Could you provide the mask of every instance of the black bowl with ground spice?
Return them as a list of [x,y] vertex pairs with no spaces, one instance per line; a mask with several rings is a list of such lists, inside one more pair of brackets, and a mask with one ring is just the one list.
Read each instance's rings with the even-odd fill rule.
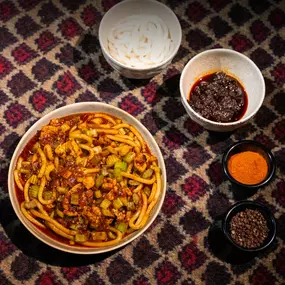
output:
[[246,111],[248,103],[246,91],[238,80],[222,71],[208,74],[200,78],[195,82],[190,91],[188,101],[189,105],[198,113],[205,118],[212,121],[224,123],[235,122],[242,118]]
[[276,164],[275,159],[271,151],[262,144],[258,142],[251,140],[242,140],[237,142],[230,146],[223,156],[222,163],[224,172],[227,177],[230,181],[238,186],[240,190],[248,191],[257,189],[269,183],[274,176],[276,169]]
[[251,201],[241,201],[230,208],[225,217],[223,223],[223,231],[229,241],[237,248],[243,251],[260,251],[265,249],[272,243],[275,238],[276,234],[276,222],[274,217],[270,210],[265,206],[259,203]]

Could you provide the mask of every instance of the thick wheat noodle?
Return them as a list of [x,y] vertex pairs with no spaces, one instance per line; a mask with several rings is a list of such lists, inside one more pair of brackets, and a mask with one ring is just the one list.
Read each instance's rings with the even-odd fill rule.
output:
[[29,188],[31,183],[31,176],[26,182],[24,188],[24,197],[26,202],[29,202],[30,200],[28,190],[29,192]]
[[54,160],[54,164],[56,169],[58,169],[59,165],[59,159],[57,155]]
[[17,170],[14,170],[14,178],[17,185],[19,189],[23,191],[24,189],[19,177],[19,170],[15,169]]
[[153,184],[155,181],[155,176],[154,176],[150,179],[144,179],[138,176],[131,174],[130,174],[126,172],[122,172],[121,174],[122,176],[130,179],[135,180],[141,183],[149,185]]
[[49,164],[46,168],[45,172],[45,176],[47,180],[51,180],[50,175],[50,174],[55,168],[54,164]]
[[134,133],[134,134],[138,139],[141,145],[141,147],[144,153],[145,149],[145,143],[142,137],[136,129],[130,125],[126,124],[119,124],[113,127],[114,129],[127,128]]
[[131,136],[125,135],[117,134],[116,137],[124,139],[128,139],[129,140],[134,141],[134,138],[130,137]]
[[116,125],[116,123],[114,119],[109,116],[105,114],[98,113],[93,116],[96,118],[103,118],[110,122],[114,125]]
[[130,218],[129,222],[129,226],[133,229],[136,229],[135,222],[139,216],[141,212],[141,208],[139,208],[134,215]]
[[57,191],[53,190],[53,194],[51,199],[47,200],[44,200],[42,196],[43,194],[44,189],[47,181],[45,176],[44,175],[41,179],[41,181],[38,193],[38,199],[40,203],[47,205],[53,203],[56,198],[56,192]]
[[47,161],[46,157],[44,153],[40,147],[38,147],[37,151],[39,154],[41,158],[41,167],[39,172],[38,175],[39,178],[43,177],[43,176],[45,172]]
[[74,240],[74,236],[67,234],[61,230],[51,223],[47,222],[46,222],[51,230],[52,230],[57,234],[61,236],[70,240]]
[[128,140],[130,139],[125,139],[115,136],[117,135],[112,136],[114,135],[107,135],[106,137],[112,140],[128,144],[134,147],[137,147],[137,144],[132,141]]
[[83,149],[88,151],[89,153],[88,159],[91,160],[94,156],[95,154],[94,150],[90,147],[84,144],[79,144],[79,147]]
[[47,216],[49,216],[47,212],[45,211],[42,205],[38,200],[34,199],[33,202],[34,200],[38,209],[39,209],[41,213]]
[[104,133],[108,134],[117,135],[118,133],[118,131],[113,129],[102,129],[104,128],[100,129],[94,128],[98,133]]
[[96,168],[85,168],[83,171],[84,174],[95,173],[100,172],[100,169]]
[[142,207],[141,212],[136,222],[135,221],[135,226],[140,226],[140,224],[146,212],[147,208],[147,197],[145,193],[143,191],[142,196],[143,200],[143,204]]
[[68,136],[71,138],[78,139],[82,139],[86,141],[90,144],[92,144],[93,140],[93,138],[85,134],[72,133]]
[[157,168],[155,168],[155,172],[157,184],[156,189],[155,195],[151,203],[149,205],[146,213],[148,216],[150,212],[155,205],[160,195],[161,191],[161,179],[160,170]]
[[116,229],[111,227],[110,226],[109,230],[116,233],[117,235],[116,239],[110,241],[100,242],[91,242],[89,241],[81,243],[79,244],[82,244],[86,246],[95,247],[99,247],[110,246],[118,243],[122,238],[122,233]]
[[46,228],[43,224],[38,221],[28,213],[29,212],[25,209],[24,204],[26,202],[22,202],[21,205],[21,210],[24,215],[28,220],[37,225],[40,227],[45,229]]
[[44,150],[46,154],[46,156],[47,156],[49,160],[53,160],[54,159],[52,149],[50,145],[48,143],[46,146],[45,144]]
[[141,191],[142,187],[143,189],[143,184],[141,184],[137,186],[133,191],[133,193],[139,193],[137,192]]
[[127,171],[126,172],[130,174],[132,170],[133,166],[133,163],[130,163],[127,168]]
[[157,185],[155,182],[152,187],[152,190],[150,195],[148,199],[148,204],[151,203],[157,191]]
[[67,234],[71,235],[75,235],[76,233],[76,231],[70,230],[64,227],[59,223],[50,217],[40,213],[39,212],[35,210],[31,210],[31,213],[35,216],[45,220],[53,224],[58,228]]
[[19,170],[20,170],[22,166],[23,158],[20,156],[17,162],[16,169]]

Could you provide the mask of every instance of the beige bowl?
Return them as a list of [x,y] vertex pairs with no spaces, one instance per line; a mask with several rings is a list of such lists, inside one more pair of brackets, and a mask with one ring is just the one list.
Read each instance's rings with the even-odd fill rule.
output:
[[[160,2],[152,0],[125,0],[112,7],[104,16],[100,24],[99,31],[99,40],[103,55],[108,63],[117,71],[127,78],[142,79],[150,78],[158,74],[169,65],[176,54],[180,46],[182,37],[182,33],[180,24],[176,16],[170,8]],[[146,68],[134,68],[121,63],[112,57],[109,52],[107,46],[107,37],[111,28],[122,19],[133,14],[150,14],[159,16],[169,28],[171,36],[174,42],[175,47],[172,53],[160,63],[155,65],[144,67]]]
[[[158,214],[160,210],[164,200],[166,189],[166,170],[162,154],[155,140],[148,130],[136,119],[126,112],[116,107],[104,103],[92,102],[78,103],[65,106],[55,110],[43,117],[32,126],[25,134],[20,141],[13,155],[9,169],[8,182],[9,194],[12,205],[16,214],[25,227],[36,237],[50,246],[63,251],[78,254],[96,254],[110,251],[121,247],[129,243],[144,233],[152,223]],[[135,127],[141,134],[153,153],[158,159],[158,163],[162,173],[162,191],[158,201],[151,214],[145,226],[141,229],[124,238],[116,245],[97,248],[91,248],[67,245],[56,240],[45,234],[24,217],[22,213],[16,196],[16,192],[14,184],[13,172],[15,168],[17,160],[23,149],[30,140],[43,126],[48,124],[52,119],[83,112],[104,112],[117,117]]]
[[[232,131],[246,124],[259,110],[263,102],[265,95],[265,83],[261,72],[253,61],[241,53],[227,49],[212,49],[198,54],[189,61],[184,68],[180,80],[180,90],[182,103],[191,119],[201,125],[206,129],[219,132],[223,132]],[[203,117],[195,111],[192,108],[187,101],[191,89],[194,83],[201,77],[212,72],[221,71],[221,70],[232,75],[241,82],[248,96],[248,104],[246,112],[240,120],[229,123],[220,123],[209,120]]]

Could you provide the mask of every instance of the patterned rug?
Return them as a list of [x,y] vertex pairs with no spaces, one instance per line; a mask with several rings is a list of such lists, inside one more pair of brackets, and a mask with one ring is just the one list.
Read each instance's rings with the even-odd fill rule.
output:
[[[113,71],[103,58],[98,41],[98,27],[103,14],[118,1],[114,0],[55,0],[51,1],[29,0],[0,0],[0,127],[1,180],[0,199],[0,284],[140,284],[239,285],[243,284],[264,285],[285,284],[285,110],[285,4],[283,0],[235,1],[231,2],[226,0],[188,1],[164,0],[179,18],[183,31],[183,43],[171,66],[161,74],[150,80],[128,80]],[[81,101],[101,101],[120,107],[136,117],[150,130],[162,150],[167,168],[168,182],[166,198],[161,212],[151,227],[144,235],[122,249],[107,254],[90,256],[76,256],[60,252],[38,241],[17,220],[10,203],[7,190],[7,176],[10,159],[17,144],[27,129],[37,120],[57,107]],[[215,47],[222,47],[236,50],[250,57],[262,71],[266,82],[266,96],[264,104],[256,116],[244,127],[230,134],[215,134],[207,131],[189,119],[180,101],[179,77],[186,62],[197,53]],[[231,260],[228,255],[215,250],[219,240],[219,233],[215,232],[214,221],[231,205],[240,199],[233,194],[231,184],[224,178],[221,168],[221,156],[230,143],[241,139],[252,139],[261,142],[271,149],[276,157],[278,168],[274,179],[270,184],[248,199],[266,204],[275,215],[278,225],[278,233],[274,244],[266,251],[254,258],[247,256]]]

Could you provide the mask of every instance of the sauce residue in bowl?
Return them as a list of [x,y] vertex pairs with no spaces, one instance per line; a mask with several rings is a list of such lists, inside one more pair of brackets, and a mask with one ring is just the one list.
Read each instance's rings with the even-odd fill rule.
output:
[[238,80],[224,72],[220,71],[206,75],[198,79],[192,87],[189,94],[188,101],[191,107],[203,117],[213,121],[225,123],[237,121],[242,118],[246,111],[248,103],[247,95],[245,90]]
[[257,152],[249,151],[244,151],[239,153],[238,153],[231,156],[228,162],[228,169],[230,174],[234,179],[243,184],[249,185],[253,185],[258,184],[265,180],[267,176],[268,172],[268,165],[266,160],[263,155]]

